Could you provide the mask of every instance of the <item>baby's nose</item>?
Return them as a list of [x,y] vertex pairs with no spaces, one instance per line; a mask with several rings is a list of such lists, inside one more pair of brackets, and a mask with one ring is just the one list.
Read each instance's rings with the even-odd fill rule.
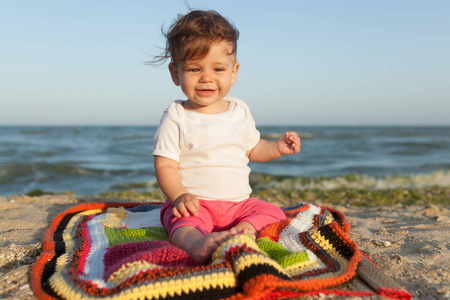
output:
[[202,74],[200,80],[203,82],[207,81],[211,81],[212,79],[211,72],[207,71],[206,71],[202,72]]

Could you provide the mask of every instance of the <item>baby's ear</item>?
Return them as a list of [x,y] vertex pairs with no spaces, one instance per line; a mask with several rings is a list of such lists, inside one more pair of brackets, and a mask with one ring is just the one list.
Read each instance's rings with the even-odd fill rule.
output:
[[237,79],[237,75],[239,70],[240,64],[237,62],[235,62],[235,63],[232,70],[232,85],[234,85],[236,83]]
[[179,72],[178,68],[174,63],[170,63],[169,65],[169,69],[171,76],[171,77],[173,81],[176,86],[180,86],[181,82],[180,84]]

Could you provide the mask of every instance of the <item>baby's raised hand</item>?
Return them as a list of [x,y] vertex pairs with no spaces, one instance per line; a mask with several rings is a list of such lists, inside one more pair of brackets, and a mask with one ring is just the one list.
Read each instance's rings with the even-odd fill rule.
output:
[[174,206],[173,210],[173,214],[177,217],[187,217],[191,215],[196,216],[197,216],[199,207],[199,202],[197,198],[197,197],[192,194],[188,193],[184,193],[177,198],[173,204]]
[[295,154],[299,152],[300,152],[301,140],[297,133],[292,131],[288,131],[277,142],[277,148],[278,152],[282,155],[286,155]]

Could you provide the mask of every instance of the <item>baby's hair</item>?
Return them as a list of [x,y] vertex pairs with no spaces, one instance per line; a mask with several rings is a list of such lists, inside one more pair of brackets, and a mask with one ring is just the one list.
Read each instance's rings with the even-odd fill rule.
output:
[[231,46],[231,51],[228,55],[236,55],[237,49],[237,41],[239,37],[239,31],[226,19],[217,12],[213,11],[194,10],[184,15],[178,15],[178,18],[166,32],[162,29],[163,34],[166,38],[166,46],[163,54],[155,57],[154,61],[149,64],[162,64],[170,58],[171,62],[177,65],[190,60],[201,59],[207,55],[212,43],[223,41],[229,42]]

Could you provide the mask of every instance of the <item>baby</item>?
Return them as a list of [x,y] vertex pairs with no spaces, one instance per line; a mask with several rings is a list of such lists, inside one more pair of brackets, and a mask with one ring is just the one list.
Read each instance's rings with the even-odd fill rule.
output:
[[287,132],[277,141],[268,141],[261,139],[247,105],[242,100],[226,96],[237,79],[239,64],[236,60],[237,41],[239,33],[225,18],[215,11],[192,11],[187,14],[179,17],[166,34],[167,42],[164,55],[157,57],[156,61],[163,62],[170,58],[169,70],[174,84],[180,87],[187,99],[175,101],[165,110],[155,137],[153,154],[155,161],[154,165],[158,182],[167,199],[161,210],[161,221],[170,234],[170,243],[184,250],[197,261],[204,263],[209,261],[212,253],[231,236],[242,233],[254,236],[265,226],[281,221],[285,218],[283,211],[275,205],[250,197],[251,189],[249,182],[249,161],[262,162],[269,161],[285,155],[294,154],[300,152],[300,137],[294,132]]

